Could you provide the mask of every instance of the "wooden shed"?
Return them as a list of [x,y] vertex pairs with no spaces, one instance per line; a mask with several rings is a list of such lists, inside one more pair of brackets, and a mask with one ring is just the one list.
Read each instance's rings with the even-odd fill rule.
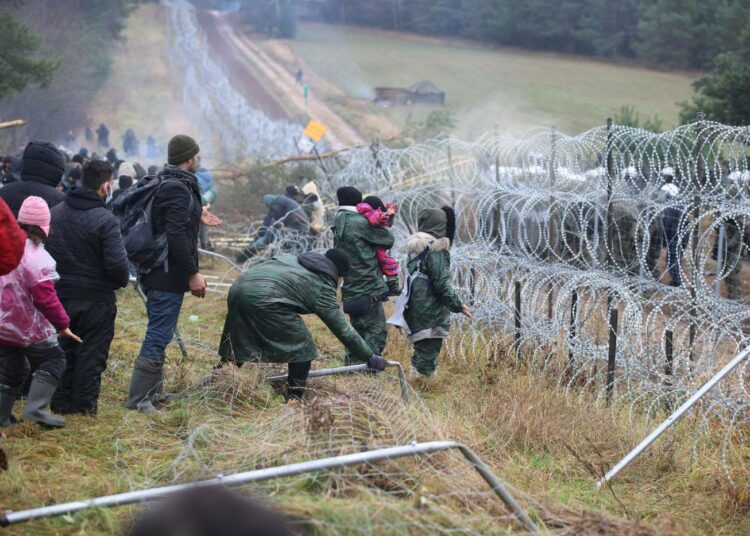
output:
[[375,87],[375,103],[387,103],[391,105],[410,105],[414,103],[418,103],[433,104],[443,106],[445,99],[445,92],[429,81],[421,81],[408,88],[384,87]]
[[416,102],[432,104],[443,106],[445,99],[445,92],[429,81],[425,80],[417,83],[410,87],[409,90],[412,102]]

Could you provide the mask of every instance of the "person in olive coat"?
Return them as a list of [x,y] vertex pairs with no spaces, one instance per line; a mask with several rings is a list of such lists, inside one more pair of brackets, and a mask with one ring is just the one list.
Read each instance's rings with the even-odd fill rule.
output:
[[340,250],[332,249],[325,253],[309,252],[300,255],[282,254],[260,263],[243,274],[233,283],[228,296],[228,311],[219,348],[222,363],[242,364],[246,362],[287,363],[289,371],[288,384],[288,395],[296,399],[302,396],[312,361],[319,356],[310,332],[300,315],[316,314],[357,360],[367,362],[371,369],[382,370],[386,364],[382,357],[374,355],[370,347],[347,321],[337,302],[336,290],[341,279],[348,275],[350,266],[348,254]]
[[442,209],[425,209],[418,216],[418,232],[408,238],[405,245],[408,256],[407,268],[410,278],[408,303],[403,315],[410,331],[409,338],[415,348],[411,362],[413,370],[423,376],[432,376],[437,368],[437,360],[443,341],[449,335],[450,313],[461,313],[469,318],[473,318],[468,307],[462,303],[451,282],[449,250],[455,230],[455,217],[453,211],[449,206]]
[[[347,252],[351,260],[352,268],[342,287],[343,309],[349,316],[352,326],[367,342],[375,354],[382,354],[387,340],[387,330],[383,302],[388,300],[388,288],[384,279],[376,254],[376,249],[379,245],[388,251],[394,244],[394,235],[389,228],[371,226],[366,217],[357,212],[356,205],[362,202],[362,194],[355,188],[346,186],[338,189],[337,194],[340,207],[335,217],[334,228],[334,246]],[[355,356],[346,354],[346,364],[356,361]]]

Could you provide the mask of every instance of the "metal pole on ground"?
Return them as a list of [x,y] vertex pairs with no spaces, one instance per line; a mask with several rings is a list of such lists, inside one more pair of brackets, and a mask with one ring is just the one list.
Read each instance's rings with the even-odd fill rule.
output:
[[64,515],[90,508],[96,508],[145,503],[164,498],[192,488],[217,486],[234,487],[253,482],[257,482],[361,464],[429,454],[455,449],[460,451],[514,515],[521,526],[531,533],[539,533],[539,529],[517,502],[502,482],[481,459],[478,455],[465,445],[451,441],[435,441],[390,447],[364,452],[344,455],[239,473],[196,482],[128,492],[85,500],[70,502],[15,512],[8,511],[0,517],[0,527],[41,518]]
[[599,480],[596,484],[597,488],[610,481],[643,452],[663,433],[680,419],[692,406],[725,377],[736,367],[750,355],[750,346],[737,355],[714,376],[700,388],[684,403],[629,453]]
[[[364,372],[368,370],[368,366],[365,362],[360,364],[324,369],[314,370],[309,373],[308,378],[316,378],[330,376],[354,374]],[[402,396],[406,402],[409,400],[408,386],[402,364],[396,361],[386,361],[386,367],[396,368],[398,373]],[[288,375],[279,375],[266,378],[266,382],[271,384],[287,382]]]

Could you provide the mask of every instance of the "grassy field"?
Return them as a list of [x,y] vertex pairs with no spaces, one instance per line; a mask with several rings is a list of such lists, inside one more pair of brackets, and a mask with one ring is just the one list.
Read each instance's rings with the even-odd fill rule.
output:
[[[665,128],[677,123],[678,102],[688,100],[692,93],[690,83],[695,75],[687,73],[670,73],[562,55],[483,47],[460,42],[448,42],[435,39],[412,37],[366,29],[315,24],[300,24],[297,39],[291,42],[294,51],[313,72],[351,98],[371,99],[376,86],[406,87],[423,79],[430,80],[446,91],[446,104],[459,118],[458,135],[472,137],[496,127],[517,135],[532,127],[555,126],[567,133],[573,134],[604,124],[605,118],[618,112],[623,104],[632,104],[644,115],[657,114],[665,120]],[[373,105],[369,107],[370,113],[383,114],[397,124],[402,124],[409,111],[417,117],[425,115],[426,107],[379,109]],[[317,90],[311,81],[311,91]]]
[[[366,444],[392,444],[409,436],[419,440],[445,438],[465,442],[478,452],[553,533],[563,525],[573,534],[741,534],[750,532],[749,501],[746,491],[729,485],[712,455],[691,459],[692,434],[699,423],[687,420],[618,478],[611,490],[595,491],[592,484],[603,468],[620,458],[642,435],[649,425],[623,407],[607,409],[585,395],[578,396],[558,390],[554,381],[501,359],[494,367],[482,362],[481,374],[474,363],[443,357],[438,378],[429,384],[413,381],[410,404],[401,403],[396,384],[377,376],[312,381],[316,400],[308,405],[285,405],[282,398],[261,383],[253,366],[220,374],[209,384],[199,382],[211,374],[225,313],[224,296],[213,293],[204,301],[187,296],[180,323],[190,356],[183,360],[175,344],[168,349],[167,390],[181,394],[159,415],[147,416],[123,410],[131,368],[144,333],[145,315],[137,295],[130,289],[120,292],[117,331],[103,385],[99,417],[68,417],[66,429],[47,432],[27,422],[4,429],[3,447],[10,460],[10,469],[0,477],[0,506],[18,509],[203,478],[360,449]],[[446,481],[457,489],[476,484],[470,470],[443,457],[435,457],[415,472],[420,492],[382,493],[397,486],[396,474],[412,465],[386,464],[387,481],[354,470],[249,487],[248,491],[260,495],[289,513],[306,520],[310,534],[436,534],[440,528],[481,523],[482,508],[472,503],[453,504],[442,489]],[[85,512],[6,528],[8,534],[111,534],[124,532],[138,513],[138,506]],[[318,320],[308,320],[322,355],[314,369],[340,364],[344,350]],[[408,366],[409,346],[402,337],[392,332],[385,355]],[[203,262],[204,273],[222,274],[222,266]],[[506,526],[501,523],[481,533],[506,534]],[[700,449],[719,454],[718,446],[706,439]],[[443,474],[450,467],[459,472],[452,477]],[[432,497],[422,506],[423,493]]]

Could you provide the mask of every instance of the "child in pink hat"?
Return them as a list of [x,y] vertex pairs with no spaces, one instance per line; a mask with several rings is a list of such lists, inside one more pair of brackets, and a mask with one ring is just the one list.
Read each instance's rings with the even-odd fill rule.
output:
[[12,408],[32,362],[36,367],[23,413],[24,418],[47,426],[64,427],[64,420],[46,410],[60,381],[65,365],[65,355],[58,343],[57,336],[65,336],[80,342],[79,338],[69,330],[70,321],[57,296],[54,284],[59,278],[54,260],[44,248],[43,242],[50,233],[50,211],[45,201],[41,197],[30,196],[23,202],[18,215],[18,224],[27,234],[24,254],[18,267],[6,275],[0,277],[0,426],[6,426],[13,423]]

